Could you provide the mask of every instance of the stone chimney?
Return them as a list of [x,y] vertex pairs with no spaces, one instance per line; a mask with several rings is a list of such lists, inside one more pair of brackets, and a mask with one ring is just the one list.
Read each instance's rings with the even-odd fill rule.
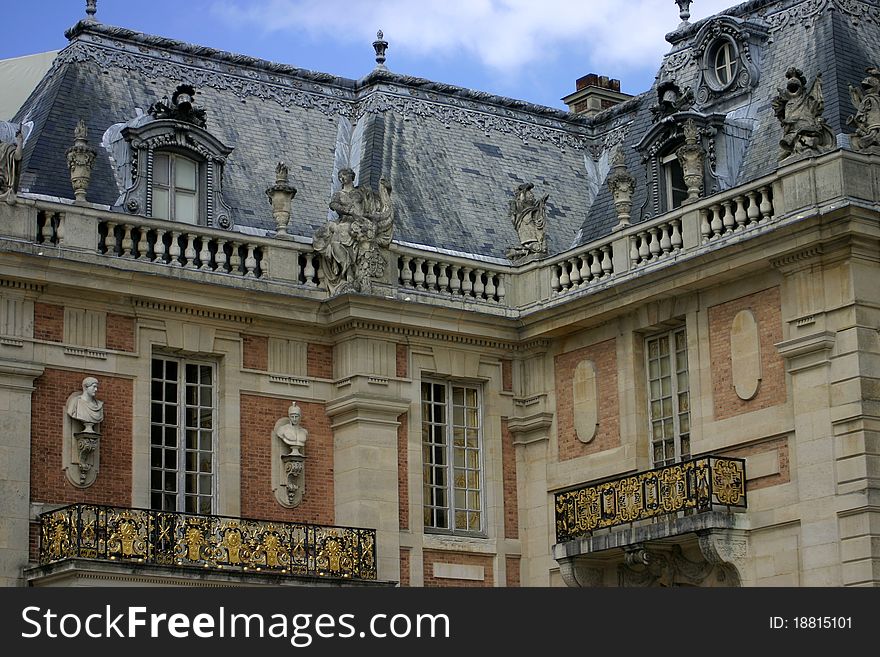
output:
[[576,91],[562,99],[573,113],[590,116],[632,98],[633,96],[620,92],[620,81],[616,79],[610,79],[606,76],[601,76],[591,73],[576,80]]

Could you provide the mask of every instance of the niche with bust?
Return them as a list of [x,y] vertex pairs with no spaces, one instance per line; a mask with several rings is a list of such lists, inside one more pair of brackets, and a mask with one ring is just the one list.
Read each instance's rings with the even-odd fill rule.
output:
[[305,455],[304,450],[308,437],[308,430],[300,424],[302,412],[294,400],[289,407],[287,417],[281,418],[276,422],[272,432],[272,486],[277,501],[283,506],[290,508],[296,507],[302,502],[305,481],[304,472]]
[[95,482],[99,469],[101,428],[104,420],[104,402],[97,399],[99,381],[93,377],[87,377],[82,380],[81,391],[72,393],[66,402],[63,438],[64,468],[68,479],[75,487],[86,488]]

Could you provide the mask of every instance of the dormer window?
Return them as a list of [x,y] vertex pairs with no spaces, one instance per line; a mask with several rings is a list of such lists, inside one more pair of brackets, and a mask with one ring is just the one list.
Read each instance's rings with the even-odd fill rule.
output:
[[229,207],[222,195],[223,173],[227,158],[232,151],[207,130],[206,111],[194,104],[195,89],[189,85],[181,84],[170,99],[166,97],[150,106],[146,117],[140,117],[124,125],[117,133],[126,146],[118,145],[115,152],[130,163],[122,177],[126,188],[115,207],[161,220],[228,229],[232,227]]
[[729,39],[723,38],[718,40],[712,49],[713,55],[713,70],[717,83],[720,88],[726,88],[734,80],[736,73],[736,56],[734,44]]
[[152,217],[191,224],[199,224],[199,207],[199,164],[193,160],[180,154],[166,152],[157,152],[153,154],[152,199]]

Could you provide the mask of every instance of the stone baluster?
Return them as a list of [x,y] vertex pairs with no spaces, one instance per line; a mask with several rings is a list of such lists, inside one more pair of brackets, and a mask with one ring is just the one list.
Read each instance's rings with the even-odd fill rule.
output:
[[483,298],[485,291],[485,285],[483,281],[483,277],[484,269],[477,269],[473,271],[475,273],[473,289],[474,297],[478,299]]
[[45,219],[40,231],[39,239],[42,244],[52,244],[53,232],[52,219],[53,215],[45,212]]
[[561,272],[560,275],[560,284],[562,290],[567,290],[572,287],[572,283],[571,278],[568,271],[568,260],[560,262],[560,267]]
[[706,208],[702,208],[699,210],[700,224],[700,231],[702,244],[708,242],[712,234],[712,230],[709,218],[709,214],[710,210]]
[[630,267],[635,266],[639,261],[638,237],[635,235],[631,235],[629,238],[629,255]]
[[605,276],[613,273],[613,264],[612,249],[611,245],[606,245],[601,248],[602,256],[601,265],[602,275]]
[[735,218],[733,213],[732,202],[728,200],[723,201],[724,211],[724,215],[722,219],[723,227],[723,233],[727,233],[733,229],[735,225]]
[[439,275],[437,283],[440,292],[448,292],[449,283],[449,279],[447,273],[448,265],[444,263],[439,263]]
[[670,253],[672,249],[671,238],[671,224],[665,224],[659,228],[660,232],[660,240],[659,247],[664,255]]
[[662,253],[661,248],[659,236],[660,228],[656,227],[649,228],[650,235],[650,239],[649,248],[652,258],[656,258]]
[[588,282],[591,278],[591,265],[589,255],[588,253],[584,253],[581,257],[580,262],[580,276],[582,283]]
[[[568,260],[571,266],[569,276],[571,289],[577,289],[583,280],[580,270],[578,257],[575,257]],[[586,260],[585,256],[584,260]]]
[[550,284],[552,292],[560,292],[561,288],[560,278],[559,274],[560,266],[558,265],[551,265],[551,279]]
[[492,301],[496,301],[496,286],[494,280],[494,275],[491,271],[486,271],[486,275],[485,294],[487,300]]
[[504,299],[506,295],[506,291],[504,283],[504,275],[499,273],[497,277],[496,296],[499,303],[503,303]]
[[745,207],[745,196],[739,196],[735,199],[736,205],[736,209],[734,217],[736,224],[736,230],[739,231],[744,230],[748,216]]
[[680,219],[673,219],[671,222],[671,236],[670,241],[672,250],[677,251],[681,249],[683,245],[680,223]]
[[462,282],[459,276],[461,269],[458,265],[452,265],[451,269],[450,286],[450,290],[452,294],[457,295],[461,293]]
[[164,241],[164,237],[166,233],[165,229],[158,228],[156,231],[156,235],[153,250],[154,253],[153,262],[158,263],[164,263],[165,261],[166,249]]
[[413,276],[412,271],[410,268],[410,264],[412,261],[412,257],[403,254],[400,259],[400,278],[401,284],[405,287],[412,287]]
[[722,210],[721,206],[716,204],[712,206],[711,210],[713,213],[713,217],[711,222],[712,236],[714,238],[719,237],[721,234],[724,226],[722,220]]
[[757,223],[760,217],[758,194],[756,191],[748,191],[747,196],[749,201],[747,214],[749,225]]
[[761,202],[759,208],[762,221],[768,221],[772,219],[773,210],[770,187],[764,186],[759,190],[761,194]]
[[60,213],[57,215],[57,222],[55,230],[55,243],[60,244],[64,241],[64,231],[65,215]]
[[[217,248],[215,257],[216,271],[223,273],[227,272],[227,255],[225,250],[225,246],[228,240],[219,237],[217,244]],[[297,268],[298,266],[298,258],[297,260]]]
[[137,243],[135,257],[137,259],[147,259],[149,248],[149,241],[150,231],[147,227],[142,227],[137,230],[139,235]]
[[185,261],[184,265],[186,268],[195,269],[196,267],[196,257],[197,253],[195,249],[195,235],[188,233],[184,235],[186,247],[185,245],[184,255]]
[[638,263],[646,262],[650,257],[649,242],[649,236],[647,232],[640,232],[639,237],[640,242],[638,251],[639,255]]
[[122,248],[122,257],[129,258],[133,256],[133,244],[132,233],[133,225],[129,224],[123,224],[123,236],[121,248]]
[[107,223],[107,234],[105,244],[105,252],[110,255],[117,255],[117,242],[115,230],[118,224],[109,220]]
[[169,251],[171,265],[177,267],[183,266],[180,260],[181,252],[179,240],[182,234],[178,231],[171,231],[172,236]]
[[463,267],[462,292],[463,296],[472,296],[473,288],[473,283],[470,277],[473,268],[467,267]]
[[198,257],[200,262],[200,270],[209,271],[212,269],[211,260],[211,256],[209,246],[209,240],[207,237],[203,237],[201,241],[201,246]]
[[426,261],[425,286],[427,290],[432,291],[436,290],[436,285],[437,279],[434,268],[436,264],[436,261],[430,259]]
[[242,261],[240,251],[241,245],[235,242],[231,242],[230,272],[231,273],[237,275],[241,274],[241,265]]
[[[303,272],[305,285],[313,287],[317,285],[317,281],[315,280],[316,268],[314,262],[315,255],[314,252],[307,252],[304,257],[305,259],[305,264]],[[233,248],[233,254],[236,252]]]
[[591,280],[596,280],[602,276],[602,269],[601,262],[602,252],[597,249],[590,252],[591,261],[590,268]]
[[254,277],[256,274],[257,261],[255,255],[255,245],[251,244],[246,244],[246,255],[244,263],[245,267],[245,277]]
[[422,258],[415,258],[415,268],[413,277],[414,287],[418,289],[425,289],[425,275],[423,270],[423,266],[426,260]]

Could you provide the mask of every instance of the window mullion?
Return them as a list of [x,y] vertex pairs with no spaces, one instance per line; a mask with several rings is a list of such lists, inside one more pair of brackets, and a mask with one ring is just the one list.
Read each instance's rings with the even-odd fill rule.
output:
[[453,399],[452,386],[450,382],[445,383],[446,393],[446,426],[445,426],[447,446],[447,461],[446,465],[447,487],[447,511],[448,515],[447,528],[451,531],[457,530],[456,519],[455,493],[456,493],[455,481],[454,458],[454,420]]
[[186,408],[186,379],[185,375],[186,365],[183,361],[178,361],[177,376],[177,390],[178,394],[177,403],[178,412],[177,427],[177,473],[176,510],[181,512],[185,511],[186,490],[185,492],[186,478],[185,470],[186,462],[185,426]]

